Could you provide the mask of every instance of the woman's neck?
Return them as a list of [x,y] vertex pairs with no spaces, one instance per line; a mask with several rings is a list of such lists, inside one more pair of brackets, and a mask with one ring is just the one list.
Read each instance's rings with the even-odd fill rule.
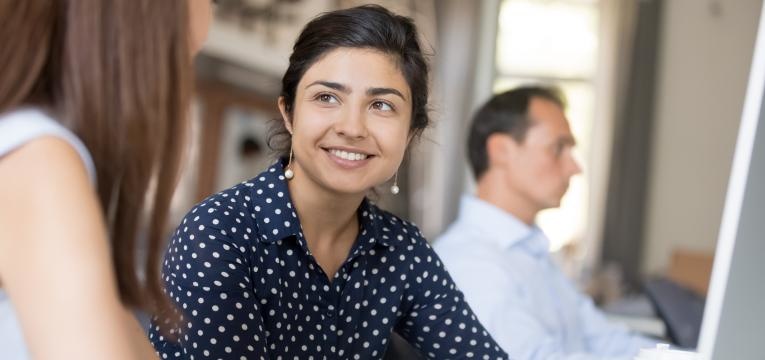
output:
[[354,240],[358,231],[358,219],[356,214],[359,207],[364,198],[364,194],[345,194],[334,192],[309,179],[307,174],[296,172],[295,177],[288,182],[291,198],[302,227],[303,233],[309,245],[314,244],[320,247],[331,247],[336,244],[347,242],[349,237]]

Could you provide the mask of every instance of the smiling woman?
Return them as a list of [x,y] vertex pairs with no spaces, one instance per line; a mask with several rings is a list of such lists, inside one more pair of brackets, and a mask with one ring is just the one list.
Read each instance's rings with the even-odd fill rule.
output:
[[371,188],[388,180],[393,176],[402,160],[409,138],[412,107],[410,91],[406,81],[398,69],[393,57],[376,50],[349,48],[338,48],[328,53],[308,69],[298,85],[292,114],[287,112],[284,97],[280,100],[279,105],[288,130],[292,135],[293,169],[297,177],[290,183],[290,187],[320,188],[333,196],[362,197]]
[[375,5],[325,13],[309,23],[296,41],[278,103],[283,120],[271,141],[281,155],[281,160],[256,177],[206,199],[191,210],[179,226],[165,256],[164,275],[166,292],[175,301],[184,321],[173,330],[179,341],[171,343],[154,328],[151,337],[162,358],[209,357],[218,358],[383,359],[392,331],[398,333],[432,359],[460,358],[505,359],[506,355],[477,320],[440,261],[416,227],[376,207],[365,197],[370,190],[394,177],[407,149],[427,125],[427,67],[413,22]]

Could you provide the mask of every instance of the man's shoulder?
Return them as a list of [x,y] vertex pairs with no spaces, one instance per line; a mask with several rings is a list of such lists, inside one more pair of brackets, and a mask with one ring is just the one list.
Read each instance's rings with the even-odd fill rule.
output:
[[436,238],[433,244],[434,249],[448,267],[456,272],[462,269],[473,272],[471,269],[482,268],[504,277],[506,281],[513,282],[517,281],[523,283],[528,276],[528,272],[535,269],[534,261],[527,252],[516,246],[504,246],[499,242],[489,239],[489,235],[479,227],[473,224],[460,223],[459,220],[448,227],[446,231]]
[[437,237],[433,242],[433,246],[435,250],[447,266],[454,268],[460,267],[485,266],[492,266],[503,262],[506,255],[495,243],[487,240],[485,235],[478,228],[457,221],[448,227],[447,230]]
[[434,247],[438,252],[440,250],[445,252],[454,250],[461,251],[499,253],[500,249],[497,244],[489,240],[489,234],[483,231],[480,226],[459,219],[448,226],[446,230],[433,241]]

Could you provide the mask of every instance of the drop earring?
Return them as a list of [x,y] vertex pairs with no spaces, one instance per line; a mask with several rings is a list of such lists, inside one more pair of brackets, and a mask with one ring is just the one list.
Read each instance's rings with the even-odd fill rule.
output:
[[294,176],[294,172],[291,167],[291,163],[293,154],[292,145],[290,149],[289,159],[284,175],[287,180],[291,180]]
[[397,183],[398,172],[396,172],[394,180],[394,184],[390,187],[390,191],[393,195],[397,195],[400,191],[400,189]]

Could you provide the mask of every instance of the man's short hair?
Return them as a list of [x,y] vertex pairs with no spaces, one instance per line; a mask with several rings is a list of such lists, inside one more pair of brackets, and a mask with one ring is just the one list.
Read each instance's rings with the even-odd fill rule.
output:
[[565,109],[565,100],[560,90],[554,87],[534,85],[532,86],[523,86],[495,95],[482,106],[475,114],[471,125],[467,143],[467,152],[471,167],[476,180],[480,178],[488,168],[487,140],[493,133],[505,133],[513,137],[517,142],[522,143],[528,129],[532,124],[532,120],[528,115],[528,108],[532,98],[539,98],[550,101]]

